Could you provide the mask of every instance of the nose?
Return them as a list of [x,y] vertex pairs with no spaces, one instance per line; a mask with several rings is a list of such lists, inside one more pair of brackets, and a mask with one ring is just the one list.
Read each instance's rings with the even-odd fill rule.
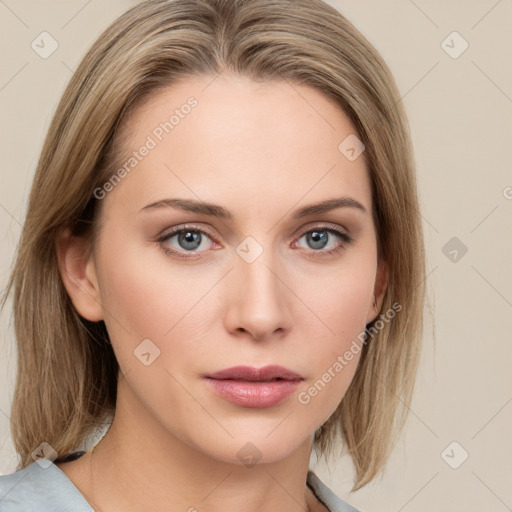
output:
[[260,341],[285,336],[292,326],[291,303],[294,294],[287,288],[286,279],[282,267],[276,265],[272,258],[266,257],[265,252],[252,263],[248,263],[241,258],[236,257],[235,266],[229,277],[228,305],[225,319],[227,331],[238,336],[245,334],[252,339]]

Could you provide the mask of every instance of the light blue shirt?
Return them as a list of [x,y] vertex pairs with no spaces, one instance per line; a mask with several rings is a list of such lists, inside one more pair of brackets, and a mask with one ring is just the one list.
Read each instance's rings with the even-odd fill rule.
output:
[[[20,470],[8,475],[0,476],[0,512],[94,512],[90,505],[68,477],[52,461],[41,459]],[[307,483],[319,500],[332,512],[360,512],[342,500],[322,482],[310,468],[307,475]],[[42,463],[48,467],[43,467]]]

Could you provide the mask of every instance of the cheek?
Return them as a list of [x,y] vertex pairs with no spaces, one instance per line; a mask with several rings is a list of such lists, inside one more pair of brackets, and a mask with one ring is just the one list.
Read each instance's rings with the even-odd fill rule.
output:
[[151,340],[160,350],[159,363],[171,367],[190,367],[185,363],[186,358],[196,354],[199,347],[196,341],[210,330],[212,322],[219,319],[219,311],[212,310],[215,299],[215,286],[223,272],[215,273],[212,269],[181,265],[167,256],[157,247],[140,244],[131,244],[112,233],[111,237],[106,237],[97,258],[101,263],[98,275],[107,327],[117,358],[126,371],[134,365],[138,368],[138,362],[134,357],[134,351],[146,339]]
[[336,326],[334,330],[340,333],[343,332],[352,325],[364,325],[367,313],[369,299],[371,303],[373,287],[373,277],[371,271],[359,271],[353,268],[349,269],[347,268],[345,272],[340,272],[339,275],[332,275],[325,286],[320,296],[320,292],[316,292],[321,309]]
[[327,326],[322,330],[327,336],[331,335],[341,341],[358,330],[364,329],[368,313],[368,309],[372,307],[372,303],[376,268],[376,260],[371,256],[372,252],[369,248],[366,252],[362,251],[350,253],[345,260],[341,259],[339,265],[332,265],[329,270],[322,270],[322,274],[303,278],[303,293],[309,307]]
[[349,262],[332,272],[329,279],[317,280],[318,284],[323,283],[322,287],[313,288],[309,282],[308,305],[321,320],[310,325],[308,340],[315,339],[314,346],[305,343],[303,354],[308,354],[310,361],[310,377],[300,390],[297,398],[299,403],[308,410],[314,422],[311,427],[317,428],[332,414],[345,394],[355,374],[360,358],[368,310],[371,306],[376,262],[371,258],[365,257]]

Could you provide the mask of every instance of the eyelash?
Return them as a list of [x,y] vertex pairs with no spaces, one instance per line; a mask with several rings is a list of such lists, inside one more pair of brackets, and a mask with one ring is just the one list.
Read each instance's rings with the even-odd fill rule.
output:
[[[330,256],[336,254],[345,248],[345,246],[353,242],[353,238],[333,225],[325,224],[324,225],[316,226],[302,233],[296,240],[300,240],[304,235],[317,231],[324,231],[334,234],[341,242],[341,244],[334,248],[329,250],[310,250],[311,254],[310,258],[316,258],[318,254]],[[184,225],[176,227],[160,236],[157,240],[165,254],[171,254],[181,259],[195,259],[195,256],[185,256],[182,252],[169,248],[169,245],[165,243],[171,237],[182,232],[191,231],[200,233],[213,240],[213,237],[205,230],[193,225]],[[193,252],[189,251],[192,254],[198,254]]]

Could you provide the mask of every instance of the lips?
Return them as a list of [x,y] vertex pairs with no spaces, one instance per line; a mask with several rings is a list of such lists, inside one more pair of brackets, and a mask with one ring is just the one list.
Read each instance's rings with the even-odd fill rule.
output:
[[224,369],[208,375],[206,377],[219,380],[230,380],[255,382],[270,382],[279,380],[296,381],[303,380],[303,377],[295,372],[282,366],[276,365],[267,365],[267,366],[259,368],[247,366],[237,366]]
[[300,375],[282,366],[274,365],[270,365],[260,368],[249,366],[234,366],[205,376],[205,383],[216,393],[227,401],[239,406],[257,408],[271,407],[278,404],[295,392],[300,383],[304,378]]
[[269,365],[261,368],[246,366],[238,366],[225,369],[205,376],[205,383],[217,394],[226,400],[236,405],[248,408],[267,408],[278,404],[295,392],[300,382],[305,379],[295,372],[278,365]]

